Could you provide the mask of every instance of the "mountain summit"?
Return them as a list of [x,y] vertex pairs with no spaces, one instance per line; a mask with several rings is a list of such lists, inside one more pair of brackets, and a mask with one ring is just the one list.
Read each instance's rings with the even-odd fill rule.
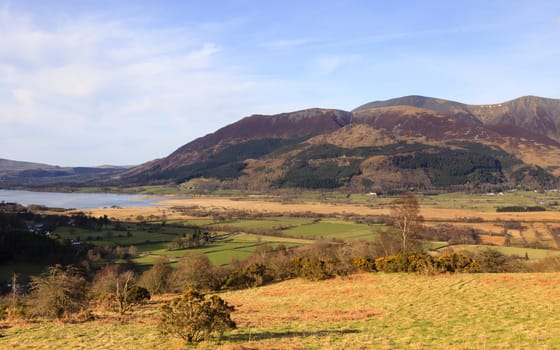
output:
[[356,108],[354,112],[384,107],[401,106],[407,106],[425,109],[468,121],[485,125],[510,125],[522,128],[534,133],[541,134],[560,142],[560,100],[531,96],[526,96],[502,103],[483,105],[469,105],[458,102],[428,97],[412,95],[388,100],[371,102]]
[[221,186],[260,190],[273,187],[334,188],[361,191],[391,191],[409,188],[442,189],[507,188],[522,185],[532,187],[549,187],[557,185],[560,174],[560,100],[529,96],[491,105],[474,105],[423,96],[407,96],[383,101],[370,102],[349,111],[316,108],[274,115],[252,115],[184,145],[165,158],[146,163],[121,174],[118,181],[137,184],[156,183],[191,183],[202,178]]

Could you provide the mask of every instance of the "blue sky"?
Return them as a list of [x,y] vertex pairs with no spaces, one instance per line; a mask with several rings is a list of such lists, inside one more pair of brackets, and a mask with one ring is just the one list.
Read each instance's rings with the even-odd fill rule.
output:
[[255,1],[249,0],[215,1],[52,1],[0,0],[0,158],[73,166],[112,164],[137,164],[167,155],[182,145],[250,114],[272,114],[314,107],[336,108],[350,110],[366,102],[417,94],[476,104],[498,103],[527,94],[560,99],[560,1]]

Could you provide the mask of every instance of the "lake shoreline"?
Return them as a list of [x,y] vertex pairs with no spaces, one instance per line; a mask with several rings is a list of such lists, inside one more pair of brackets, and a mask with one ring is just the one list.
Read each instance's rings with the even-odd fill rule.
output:
[[0,201],[17,203],[25,206],[32,205],[38,205],[55,208],[60,208],[78,210],[96,208],[124,207],[128,208],[133,207],[153,207],[159,205],[156,203],[166,199],[170,199],[160,195],[130,194],[99,193],[61,192],[17,190],[8,190],[0,189]]

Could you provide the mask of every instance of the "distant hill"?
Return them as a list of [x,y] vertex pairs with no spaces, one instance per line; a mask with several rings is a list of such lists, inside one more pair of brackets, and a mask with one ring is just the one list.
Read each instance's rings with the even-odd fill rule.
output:
[[8,188],[17,186],[34,187],[43,187],[63,185],[68,186],[81,186],[90,184],[94,184],[104,177],[113,175],[121,172],[128,167],[105,165],[97,167],[63,167],[37,163],[0,159],[0,188]]
[[[73,182],[119,185],[123,186],[173,183],[195,188],[203,187],[266,190],[273,188],[302,188],[384,192],[402,191],[412,188],[423,190],[473,190],[477,191],[510,189],[520,185],[529,188],[557,188],[560,181],[560,100],[529,96],[491,105],[474,105],[423,96],[407,96],[390,100],[369,102],[351,111],[316,108],[274,115],[252,115],[184,145],[166,157],[124,170],[88,168],[88,177]],[[79,169],[47,168],[32,169],[23,165],[12,165],[20,170],[11,180],[38,178],[43,174],[72,182]]]

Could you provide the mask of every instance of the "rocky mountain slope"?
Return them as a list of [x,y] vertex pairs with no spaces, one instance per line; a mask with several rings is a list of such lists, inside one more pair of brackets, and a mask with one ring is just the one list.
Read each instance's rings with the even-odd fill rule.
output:
[[502,103],[486,105],[470,105],[457,102],[421,96],[408,96],[384,101],[377,101],[365,104],[355,109],[354,112],[383,107],[398,106],[408,106],[426,109],[456,118],[486,125],[506,125],[519,127],[533,133],[542,135],[560,142],[560,100],[531,96],[522,97]]
[[548,99],[529,96],[498,104],[482,106],[420,96],[408,96],[390,100],[370,102],[350,112],[317,108],[275,115],[253,115],[184,145],[165,158],[147,163],[121,174],[118,181],[137,184],[174,182],[191,184],[201,178],[218,180],[220,186],[251,189],[266,189],[274,187],[334,188],[361,191],[393,191],[412,187],[426,189],[458,189],[509,188],[520,185],[531,187],[553,187],[557,185],[560,172],[560,100]]

